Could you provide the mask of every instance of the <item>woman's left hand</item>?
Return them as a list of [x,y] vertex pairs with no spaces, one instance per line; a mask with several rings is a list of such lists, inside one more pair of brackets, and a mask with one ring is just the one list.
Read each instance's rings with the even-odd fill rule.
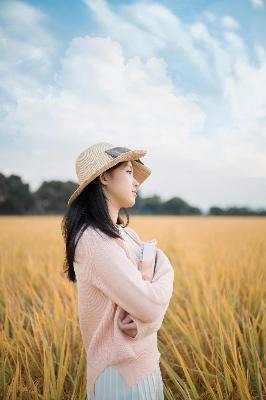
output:
[[131,337],[135,337],[137,333],[137,326],[135,322],[136,321],[133,321],[129,314],[124,317],[123,320],[118,319],[118,324],[121,330],[126,334]]

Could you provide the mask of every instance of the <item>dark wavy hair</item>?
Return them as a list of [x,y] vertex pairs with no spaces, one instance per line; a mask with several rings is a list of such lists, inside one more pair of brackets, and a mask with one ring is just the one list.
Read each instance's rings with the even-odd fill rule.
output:
[[[86,186],[78,196],[74,200],[67,209],[61,224],[61,228],[65,243],[65,257],[63,267],[68,279],[73,282],[76,282],[76,278],[73,264],[75,259],[75,249],[82,234],[89,225],[99,229],[110,237],[115,238],[121,238],[118,228],[114,225],[109,213],[106,198],[102,189],[102,185],[98,176]],[[119,215],[116,223],[124,227],[126,227],[129,223],[129,216],[126,209],[121,209],[124,210],[127,218],[126,225],[124,222],[120,215]],[[107,171],[111,171],[126,163],[125,160],[108,169]]]

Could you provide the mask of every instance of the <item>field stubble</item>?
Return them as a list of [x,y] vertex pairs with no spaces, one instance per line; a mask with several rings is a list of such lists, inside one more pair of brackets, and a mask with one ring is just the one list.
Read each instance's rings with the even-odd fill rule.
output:
[[[174,292],[162,326],[158,334],[158,344],[161,355],[160,361],[164,384],[165,399],[266,400],[266,219],[255,217],[213,217],[133,216],[130,225],[144,241],[157,237],[159,247],[167,254],[174,268],[175,274]],[[61,218],[56,216],[42,217],[0,217],[0,256],[0,399],[38,399],[51,400],[84,399],[86,392],[85,357],[78,325],[76,294],[76,286],[67,280],[63,270],[64,245],[60,227]]]

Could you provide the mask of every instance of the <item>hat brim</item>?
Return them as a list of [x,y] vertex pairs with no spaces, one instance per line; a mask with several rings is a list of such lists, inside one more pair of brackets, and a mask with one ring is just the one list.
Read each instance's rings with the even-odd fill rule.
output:
[[133,171],[133,175],[140,185],[146,180],[151,173],[151,169],[145,165],[136,161],[146,155],[147,151],[145,150],[134,150],[123,153],[104,165],[102,168],[97,171],[80,185],[78,187],[69,198],[67,205],[70,206],[71,204],[79,195],[87,185],[102,173],[120,162],[127,161],[132,161]]

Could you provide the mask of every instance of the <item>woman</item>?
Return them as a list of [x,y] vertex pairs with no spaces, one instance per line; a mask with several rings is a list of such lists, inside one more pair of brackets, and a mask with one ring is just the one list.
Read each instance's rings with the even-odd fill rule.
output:
[[[63,220],[62,228],[66,246],[65,270],[69,280],[77,283],[78,306],[79,323],[87,359],[87,400],[128,399],[163,400],[163,383],[159,363],[160,353],[157,346],[157,332],[161,326],[172,295],[174,274],[170,261],[160,248],[156,249],[156,268],[154,273],[154,264],[141,262],[141,240],[134,230],[128,227],[128,215],[125,227],[119,213],[121,208],[128,208],[134,206],[137,189],[152,172],[140,159],[146,154],[146,150],[133,150],[123,147],[114,147],[111,143],[100,142],[84,150],[79,156],[76,162],[76,170],[79,181],[79,185],[69,199],[67,212]],[[144,279],[143,270],[147,277],[147,268],[150,268],[150,279]]]

